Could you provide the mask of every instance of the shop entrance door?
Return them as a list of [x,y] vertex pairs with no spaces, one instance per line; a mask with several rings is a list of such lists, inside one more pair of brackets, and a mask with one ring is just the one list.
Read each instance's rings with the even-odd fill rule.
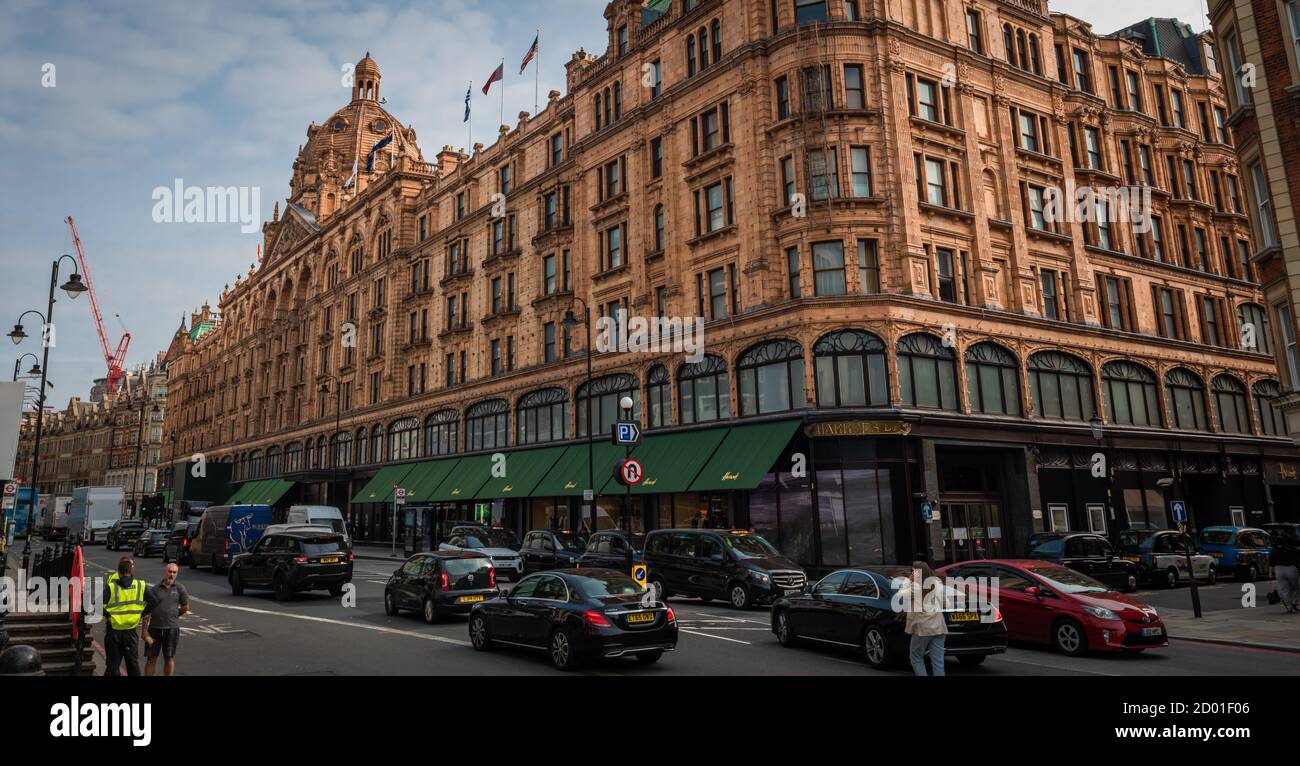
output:
[[940,507],[946,563],[950,563],[1003,557],[1005,550],[1000,501],[941,501]]

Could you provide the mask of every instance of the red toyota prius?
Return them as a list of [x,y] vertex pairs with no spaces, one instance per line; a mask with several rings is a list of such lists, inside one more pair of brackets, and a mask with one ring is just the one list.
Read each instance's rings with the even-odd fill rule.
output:
[[1167,630],[1154,608],[1074,570],[1050,562],[1029,560],[981,560],[952,564],[937,571],[945,577],[984,578],[997,581],[999,605],[1007,627],[1009,640],[1050,644],[1066,655],[1077,656],[1093,651],[1107,651],[1137,653],[1149,648],[1168,646]]

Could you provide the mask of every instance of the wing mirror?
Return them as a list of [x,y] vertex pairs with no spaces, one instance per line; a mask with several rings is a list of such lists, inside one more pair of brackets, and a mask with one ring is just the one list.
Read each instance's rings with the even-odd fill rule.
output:
[[1026,596],[1027,595],[1040,600],[1045,596],[1043,592],[1038,586],[1031,586],[1025,589]]

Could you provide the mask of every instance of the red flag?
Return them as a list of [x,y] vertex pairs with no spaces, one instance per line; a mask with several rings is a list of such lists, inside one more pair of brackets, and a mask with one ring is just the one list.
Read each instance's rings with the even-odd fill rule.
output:
[[71,576],[70,598],[72,602],[71,609],[72,634],[75,641],[78,637],[78,623],[82,608],[84,582],[84,562],[81,545],[77,545],[74,554]]
[[486,95],[488,94],[491,87],[495,82],[502,81],[504,76],[504,64],[499,65],[483,87],[482,91]]

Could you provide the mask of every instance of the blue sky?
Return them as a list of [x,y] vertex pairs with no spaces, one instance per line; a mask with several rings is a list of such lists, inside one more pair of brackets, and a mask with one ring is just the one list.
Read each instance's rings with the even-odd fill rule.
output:
[[[0,144],[5,150],[0,169],[0,322],[6,329],[29,307],[44,311],[50,262],[61,253],[75,254],[64,217],[75,216],[114,348],[122,331],[115,313],[134,335],[128,363],[145,362],[166,347],[180,320],[254,263],[260,234],[241,234],[239,224],[160,224],[152,221],[153,190],[182,178],[187,186],[260,186],[263,218],[287,195],[292,162],[312,120],[321,123],[350,99],[341,70],[369,51],[382,68],[386,109],[415,130],[427,159],[445,144],[464,146],[467,135],[461,120],[466,85],[475,81],[475,141],[492,142],[500,106],[496,92],[485,98],[477,88],[504,57],[507,75],[506,116],[533,109],[533,76],[517,77],[518,61],[541,28],[541,94],[563,89],[565,61],[580,47],[601,55],[607,42],[603,0],[431,0],[358,3],[332,0],[58,2],[50,0],[0,0]],[[87,300],[61,298],[55,308],[58,346],[51,351],[52,405],[62,407],[70,396],[86,396],[92,381],[106,372]],[[1097,32],[1108,32],[1147,16],[1177,16],[1203,29],[1202,0],[1142,0],[1124,4],[1091,0],[1057,0],[1050,7],[1092,21]],[[0,360],[5,375],[19,354],[40,349],[31,339]],[[55,65],[55,88],[42,87],[42,66]]]

